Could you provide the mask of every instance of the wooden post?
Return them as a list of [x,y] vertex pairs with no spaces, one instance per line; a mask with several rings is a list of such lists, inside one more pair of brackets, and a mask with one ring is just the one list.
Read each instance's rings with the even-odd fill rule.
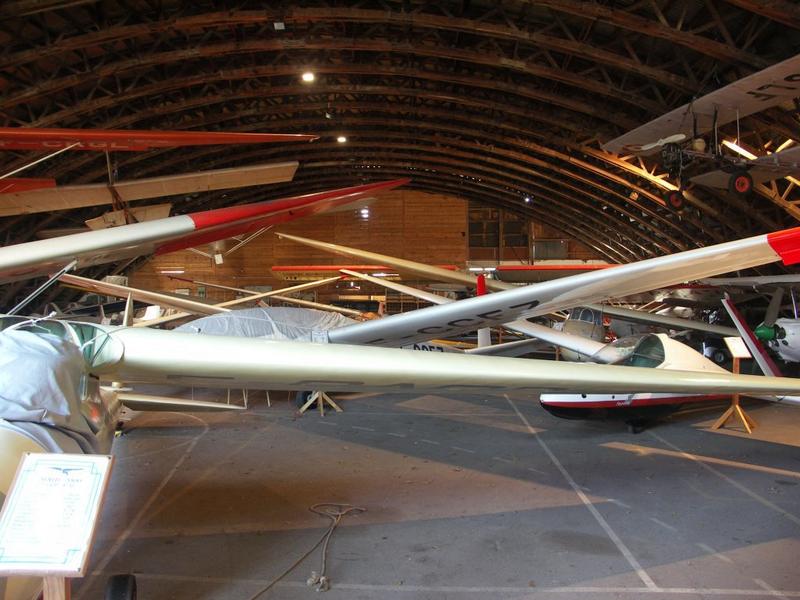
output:
[[71,596],[71,591],[70,580],[62,576],[44,576],[43,596],[43,600],[70,600]]
[[324,404],[327,403],[337,412],[344,412],[324,391],[318,390],[314,390],[308,400],[299,411],[302,414],[316,402],[321,416],[324,416]]
[[[740,394],[733,394],[731,400],[731,404],[715,423],[710,428],[716,430],[722,427],[734,416],[740,420],[748,434],[751,434],[753,429],[758,425],[740,406]],[[740,370],[740,358],[734,356],[733,361],[733,374],[739,374]]]

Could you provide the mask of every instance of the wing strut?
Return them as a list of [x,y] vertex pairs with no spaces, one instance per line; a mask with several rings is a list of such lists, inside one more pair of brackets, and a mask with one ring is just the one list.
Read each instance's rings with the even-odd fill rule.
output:
[[77,146],[78,142],[74,143],[42,157],[32,162],[26,164],[16,169],[2,175],[0,175],[0,179],[4,179],[42,162],[43,162]]
[[77,259],[75,259],[53,275],[45,282],[10,310],[7,314],[14,315],[25,306],[55,283],[63,275],[74,268],[77,263]]

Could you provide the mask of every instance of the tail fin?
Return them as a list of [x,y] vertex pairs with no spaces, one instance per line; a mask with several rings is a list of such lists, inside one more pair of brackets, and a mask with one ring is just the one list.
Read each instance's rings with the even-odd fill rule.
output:
[[770,376],[778,377],[782,376],[781,372],[762,344],[757,338],[751,329],[747,325],[738,310],[729,298],[725,297],[721,302],[727,311],[748,349],[765,375]]

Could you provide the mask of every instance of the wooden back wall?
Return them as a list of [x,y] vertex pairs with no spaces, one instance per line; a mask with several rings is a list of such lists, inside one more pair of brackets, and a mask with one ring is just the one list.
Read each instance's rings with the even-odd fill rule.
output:
[[[351,246],[431,264],[454,264],[463,266],[467,258],[467,202],[456,198],[419,192],[396,190],[379,196],[370,206],[370,217],[363,220],[354,209],[305,218],[278,226],[273,230],[319,240]],[[224,259],[223,265],[216,265],[208,258],[187,250],[153,258],[129,277],[129,285],[146,289],[172,292],[180,288],[189,288],[194,295],[196,286],[171,279],[160,271],[184,268],[182,277],[236,287],[259,286],[285,287],[287,283],[273,275],[270,269],[272,265],[357,264],[363,262],[329,254],[277,238],[270,230]],[[207,296],[216,300],[232,299],[234,294],[208,289]],[[333,288],[320,289],[320,300],[325,301],[335,294]],[[236,242],[228,239],[224,247],[231,248]],[[206,246],[200,249],[209,253],[210,248]]]

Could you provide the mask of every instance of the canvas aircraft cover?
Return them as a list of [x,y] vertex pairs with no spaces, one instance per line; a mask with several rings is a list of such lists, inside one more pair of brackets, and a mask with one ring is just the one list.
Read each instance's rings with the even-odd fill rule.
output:
[[[45,424],[57,428],[77,441],[87,451],[91,451],[91,441],[95,439],[87,422],[81,413],[82,393],[82,378],[85,373],[85,364],[81,351],[75,344],[50,334],[38,334],[21,330],[5,330],[0,335],[0,419],[17,423]],[[40,434],[47,438],[48,428],[37,427],[36,439],[48,446],[47,439],[39,439]]]
[[353,324],[358,322],[337,313],[310,309],[283,307],[266,307],[240,310],[217,314],[197,319],[177,328],[176,331],[201,333],[207,334],[294,341],[326,341],[327,337],[324,333],[331,329]]

